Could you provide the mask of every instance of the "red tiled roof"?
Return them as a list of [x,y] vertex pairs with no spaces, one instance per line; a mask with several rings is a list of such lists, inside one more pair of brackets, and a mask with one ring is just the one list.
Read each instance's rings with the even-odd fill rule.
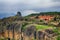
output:
[[52,16],[39,16],[39,19],[45,19],[49,20],[54,17]]

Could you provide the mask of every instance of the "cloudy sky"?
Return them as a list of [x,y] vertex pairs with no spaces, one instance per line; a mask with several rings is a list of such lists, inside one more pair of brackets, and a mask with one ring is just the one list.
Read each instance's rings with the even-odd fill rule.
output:
[[39,12],[43,12],[47,11],[45,12],[50,11],[60,11],[60,0],[0,0],[0,18],[11,16],[16,15],[16,12],[19,11],[21,12],[23,16],[33,13]]

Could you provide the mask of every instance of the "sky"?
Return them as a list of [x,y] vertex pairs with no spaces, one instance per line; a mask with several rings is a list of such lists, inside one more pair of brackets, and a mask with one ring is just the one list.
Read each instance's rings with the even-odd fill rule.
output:
[[22,14],[22,16],[25,16],[30,14],[33,13],[45,12],[49,12],[53,11],[51,12],[55,11],[60,12],[60,0],[0,0],[0,18],[8,17],[11,16],[16,15],[16,14],[19,10]]

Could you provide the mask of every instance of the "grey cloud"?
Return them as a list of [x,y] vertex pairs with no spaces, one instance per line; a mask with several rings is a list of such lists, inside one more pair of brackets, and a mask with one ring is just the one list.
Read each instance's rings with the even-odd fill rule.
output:
[[[9,3],[4,1],[1,2],[0,0],[0,14],[3,13],[4,14],[5,13],[7,17],[9,13],[9,15],[14,15],[10,13],[12,13],[16,14],[17,11],[22,11],[20,12],[25,13],[25,10],[29,10],[32,11],[30,10],[38,12],[45,11],[60,11],[60,4],[59,6],[60,0],[48,0],[47,1],[45,0],[46,1],[42,0],[39,1],[35,0],[35,3],[34,0],[32,0],[34,1],[30,0],[30,2],[27,2],[27,0],[26,1],[22,0],[24,1],[20,3],[20,0],[17,4],[15,0],[15,3],[14,1],[11,3],[10,1]],[[25,15],[24,13],[23,15]],[[37,1],[37,2],[36,3],[36,1]],[[41,1],[41,2],[40,3],[40,1]],[[12,0],[11,0],[11,1],[12,1]]]
[[58,2],[60,1],[60,0],[53,0],[51,1]]

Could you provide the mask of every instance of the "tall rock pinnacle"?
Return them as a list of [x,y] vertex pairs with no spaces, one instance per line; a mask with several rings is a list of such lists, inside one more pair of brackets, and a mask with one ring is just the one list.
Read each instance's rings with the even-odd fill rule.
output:
[[21,13],[22,12],[17,12],[17,15],[15,16],[22,16]]

